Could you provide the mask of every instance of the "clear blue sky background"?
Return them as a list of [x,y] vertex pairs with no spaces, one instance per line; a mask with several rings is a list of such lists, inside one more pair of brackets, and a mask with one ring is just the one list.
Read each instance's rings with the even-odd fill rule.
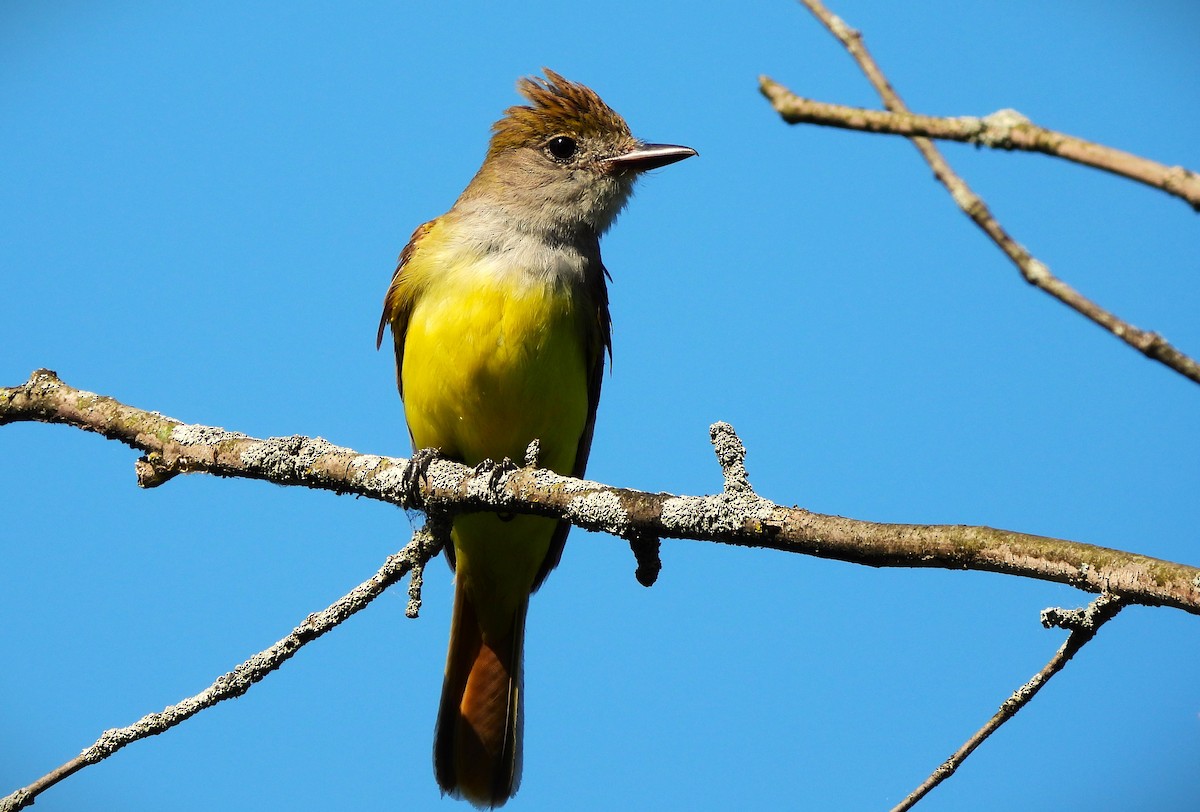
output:
[[[751,478],[763,496],[815,510],[880,521],[989,524],[1199,563],[1200,387],[1143,358],[1027,285],[955,207],[910,146],[899,139],[783,125],[755,89],[761,72],[812,98],[873,106],[876,98],[842,49],[797,4],[594,3],[130,4],[7,2],[0,7],[0,384],[20,384],[36,366],[55,368],[69,383],[177,417],[263,436],[302,433],[377,454],[408,454],[390,354],[373,349],[380,303],[398,252],[415,225],[445,210],[479,165],[491,122],[516,99],[513,81],[546,65],[595,87],[645,139],[691,144],[702,156],[650,176],[604,245],[615,325],[615,369],[606,382],[589,474],[612,484],[696,495],[721,487],[706,428],[728,419],[748,442]],[[986,574],[869,568],[694,542],[666,542],[659,585],[640,588],[624,542],[575,531],[560,568],[533,601],[528,630],[526,778],[512,809],[884,809],[902,798],[1048,659],[1066,634],[1038,626],[1040,608],[1083,605],[1089,596],[1057,585]],[[183,476],[152,492],[135,488],[132,450],[68,428],[19,424],[0,429],[0,795],[37,778],[113,728],[193,694],[367,577],[408,538],[413,519],[386,505],[252,482]],[[440,562],[430,570],[421,620],[404,620],[405,590],[398,588],[242,697],[79,774],[39,798],[37,810],[458,809],[433,783],[429,749],[444,656],[451,577]],[[1200,7],[1191,2],[843,2],[833,8],[858,28],[914,110],[960,116],[1014,106],[1038,122],[1167,162],[1200,168]],[[1200,786],[1200,621],[1175,610],[1127,610],[921,809],[1193,809]],[[1035,156],[948,146],[949,157],[1017,237],[1066,280],[1134,322],[1200,354],[1200,220],[1182,201],[1117,178]]]

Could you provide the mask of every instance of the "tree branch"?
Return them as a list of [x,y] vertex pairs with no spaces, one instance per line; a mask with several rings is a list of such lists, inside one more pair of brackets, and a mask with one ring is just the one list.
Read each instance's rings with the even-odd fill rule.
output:
[[904,812],[910,809],[940,783],[951,776],[971,753],[1001,726],[1027,705],[1046,683],[1064,667],[1082,647],[1092,640],[1102,625],[1117,615],[1123,605],[1119,599],[1108,593],[1103,593],[1084,609],[1076,610],[1047,609],[1042,612],[1042,622],[1045,627],[1057,626],[1070,629],[1071,634],[1047,664],[1031,679],[1012,694],[984,726],[969,738],[956,752],[900,803],[891,812]]
[[1003,109],[984,117],[938,117],[907,112],[891,112],[816,101],[795,95],[766,77],[760,77],[760,89],[788,124],[806,123],[872,133],[957,141],[995,149],[1037,152],[1112,173],[1177,196],[1200,212],[1200,175],[1182,166],[1168,166],[1127,152],[1039,126],[1016,110]]
[[400,552],[390,556],[373,576],[323,611],[310,615],[288,635],[267,649],[254,655],[214,681],[208,688],[159,712],[148,714],[129,726],[105,731],[98,740],[73,759],[35,781],[0,800],[0,812],[15,812],[33,804],[39,794],[87,766],[100,762],[131,743],[162,733],[211,706],[242,695],[293,656],[307,643],[318,638],[364,608],[407,573],[418,573],[425,563],[441,549],[430,533],[422,528]]
[[[62,423],[98,433],[148,453],[139,469],[140,484],[152,487],[177,472],[201,472],[354,494],[402,506],[449,513],[491,511],[526,513],[560,518],[585,529],[604,532],[623,538],[682,538],[798,553],[878,567],[924,567],[995,572],[1062,583],[1095,593],[1111,592],[1130,603],[1169,606],[1200,615],[1200,568],[1076,542],[978,526],[889,524],[861,521],[774,504],[750,490],[732,430],[714,428],[713,435],[727,479],[724,492],[703,496],[679,496],[618,488],[528,467],[485,473],[439,458],[425,465],[415,494],[405,476],[411,466],[408,460],[355,453],[319,438],[293,437],[261,440],[209,426],[191,425],[68,386],[47,370],[38,370],[21,386],[0,389],[0,425],[18,421]],[[146,468],[158,473],[149,479],[141,474]]]
[[[994,217],[984,202],[954,171],[929,138],[911,134],[910,139],[957,204],[1017,267],[1025,280],[1105,329],[1144,355],[1165,365],[1196,383],[1200,383],[1200,363],[1177,349],[1159,334],[1138,328],[1098,305],[1052,274],[1048,267],[1030,254],[1027,249],[1012,238]],[[800,0],[821,23],[844,45],[892,114],[912,115],[866,48],[861,34],[831,12],[818,0]],[[766,76],[760,78],[760,90],[780,112],[797,97]]]

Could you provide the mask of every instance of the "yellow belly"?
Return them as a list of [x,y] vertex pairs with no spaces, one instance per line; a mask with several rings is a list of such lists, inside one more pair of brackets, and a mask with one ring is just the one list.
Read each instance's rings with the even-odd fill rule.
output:
[[[428,286],[414,306],[407,327],[402,373],[405,413],[415,446],[440,448],[444,455],[471,464],[508,457],[520,464],[529,443],[536,438],[541,442],[540,465],[566,474],[573,470],[578,446],[588,415],[587,359],[582,324],[569,292],[557,286],[495,274],[450,272]],[[518,516],[505,519],[492,514],[470,514],[455,519],[454,536],[459,578],[470,578],[472,591],[485,601],[496,600],[502,607],[524,599],[548,550],[556,521],[537,517]]]

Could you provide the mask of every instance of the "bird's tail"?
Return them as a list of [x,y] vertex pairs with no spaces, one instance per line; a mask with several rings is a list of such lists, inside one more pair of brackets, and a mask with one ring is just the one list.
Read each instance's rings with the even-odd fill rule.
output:
[[523,710],[522,683],[522,655],[527,599],[520,602],[504,634],[485,634],[471,597],[461,578],[456,584],[449,650],[435,734],[434,761],[436,778],[443,792],[466,799],[479,808],[498,808],[514,795],[520,782]]

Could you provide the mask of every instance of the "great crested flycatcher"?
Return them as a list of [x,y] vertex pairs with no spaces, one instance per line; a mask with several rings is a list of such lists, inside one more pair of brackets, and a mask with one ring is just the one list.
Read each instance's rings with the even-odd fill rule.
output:
[[[600,258],[599,239],[626,204],[638,174],[697,154],[689,147],[643,143],[633,137],[626,122],[589,89],[546,69],[545,76],[521,79],[517,89],[531,104],[511,107],[495,125],[483,165],[448,213],[418,227],[403,250],[385,299],[377,340],[390,325],[395,347],[398,384],[414,449],[437,448],[443,456],[471,465],[504,458],[521,460],[530,441],[540,440],[539,464],[557,472],[581,477],[589,453],[606,351],[611,353],[606,273]],[[434,744],[435,774],[442,791],[482,807],[500,807],[518,789],[521,759],[523,636],[529,596],[559,561],[569,524],[542,517],[477,513],[455,517],[446,556],[457,572],[450,641]]]

